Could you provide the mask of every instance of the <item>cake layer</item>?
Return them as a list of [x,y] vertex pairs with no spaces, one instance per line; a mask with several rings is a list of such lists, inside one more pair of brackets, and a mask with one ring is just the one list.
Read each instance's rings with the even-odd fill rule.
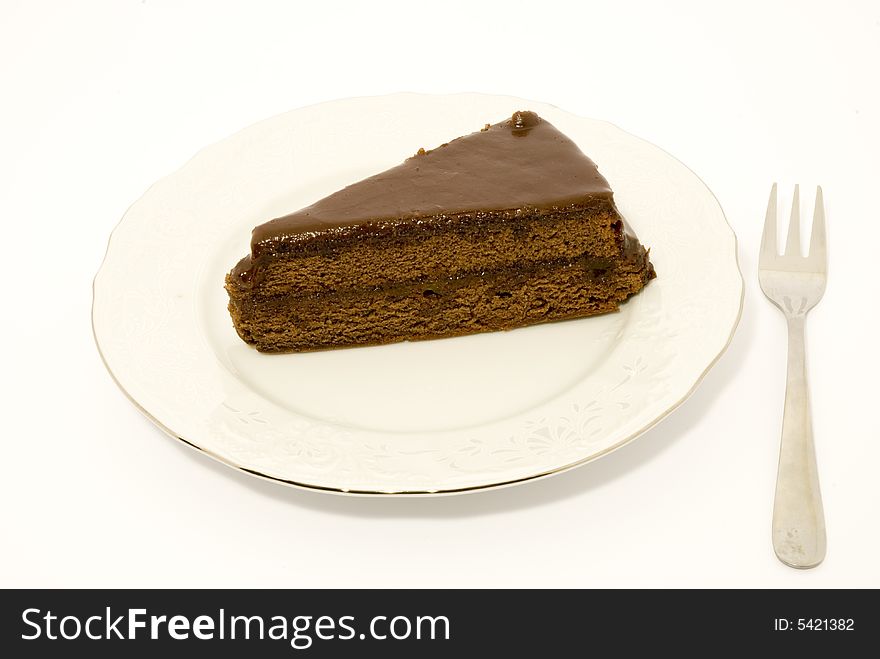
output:
[[496,213],[479,217],[468,215],[428,219],[419,225],[404,224],[395,228],[386,228],[385,235],[360,240],[357,249],[351,249],[348,241],[331,233],[320,242],[321,252],[311,249],[293,253],[246,257],[233,270],[229,283],[242,291],[258,291],[261,296],[328,293],[357,288],[370,288],[440,278],[455,278],[475,270],[488,271],[519,265],[525,268],[536,262],[576,258],[584,253],[599,257],[614,257],[621,253],[627,238],[620,216],[609,199],[597,199],[592,203],[566,212],[546,213]]
[[273,299],[231,298],[230,309],[240,336],[263,352],[288,352],[439,338],[489,331],[506,330],[531,324],[593,315],[615,310],[621,302],[640,290],[654,273],[643,250],[641,256],[613,262],[607,269],[597,269],[595,259],[581,259],[572,263],[537,268],[528,271],[512,270],[454,280],[444,280],[388,290],[350,292],[346,294],[315,297],[280,296]]

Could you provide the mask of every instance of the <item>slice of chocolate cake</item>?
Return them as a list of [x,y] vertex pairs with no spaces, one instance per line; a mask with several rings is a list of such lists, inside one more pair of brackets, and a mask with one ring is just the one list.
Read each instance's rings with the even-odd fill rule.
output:
[[263,352],[286,352],[448,337],[611,312],[655,276],[647,253],[616,209],[609,184],[574,143],[535,113],[522,111],[503,121],[429,151],[422,150],[400,165],[345,188],[297,212],[255,227],[249,254],[226,277],[230,314],[239,336]]

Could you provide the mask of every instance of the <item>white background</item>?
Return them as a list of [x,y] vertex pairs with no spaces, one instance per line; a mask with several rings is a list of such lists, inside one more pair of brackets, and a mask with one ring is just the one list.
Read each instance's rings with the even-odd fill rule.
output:
[[[0,586],[729,586],[880,586],[880,567],[877,294],[880,205],[875,192],[880,176],[880,4],[868,2],[737,2],[722,10],[710,3],[550,2],[337,3],[17,2],[0,4],[0,211],[4,252],[2,477],[0,481]],[[103,368],[90,329],[91,281],[101,262],[109,233],[127,208],[153,181],[175,170],[202,147],[262,118],[299,106],[337,98],[399,91],[498,93],[550,102],[574,113],[608,120],[672,153],[698,173],[717,196],[740,240],[740,261],[747,285],[744,315],[732,345],[690,400],[648,434],[612,455],[563,475],[509,489],[441,499],[355,499],[289,489],[239,474],[167,438],[129,403]],[[784,321],[756,286],[756,257],[767,194],[776,179],[787,202],[793,183],[822,184],[826,194],[831,262],[827,294],[807,323],[814,419],[829,538],[828,560],[814,571],[796,572],[777,563],[770,544],[770,521],[784,386]]]

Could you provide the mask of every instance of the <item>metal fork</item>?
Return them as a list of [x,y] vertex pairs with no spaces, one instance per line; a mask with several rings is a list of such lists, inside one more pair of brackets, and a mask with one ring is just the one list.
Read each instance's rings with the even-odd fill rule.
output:
[[778,558],[785,564],[795,568],[811,568],[822,562],[826,551],[826,531],[814,447],[805,358],[804,328],[806,315],[821,299],[825,290],[827,263],[824,207],[822,189],[818,186],[808,257],[801,256],[800,233],[799,188],[795,187],[791,216],[784,256],[779,254],[777,248],[777,185],[773,183],[765,221],[759,257],[759,280],[763,292],[785,315],[788,326],[788,367],[781,443],[772,526],[773,547]]

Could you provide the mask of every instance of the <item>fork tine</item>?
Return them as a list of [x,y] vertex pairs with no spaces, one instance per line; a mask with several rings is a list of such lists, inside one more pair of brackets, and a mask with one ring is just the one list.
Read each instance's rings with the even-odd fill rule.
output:
[[800,219],[799,196],[799,185],[795,184],[794,193],[792,204],[790,220],[784,256],[801,256],[800,237]]
[[808,258],[818,266],[824,269],[826,261],[826,233],[824,203],[823,192],[821,186],[817,186],[817,190],[811,234],[809,254]]
[[777,184],[773,183],[768,204],[763,231],[760,250],[760,260],[771,259],[778,255],[776,244],[777,240]]

